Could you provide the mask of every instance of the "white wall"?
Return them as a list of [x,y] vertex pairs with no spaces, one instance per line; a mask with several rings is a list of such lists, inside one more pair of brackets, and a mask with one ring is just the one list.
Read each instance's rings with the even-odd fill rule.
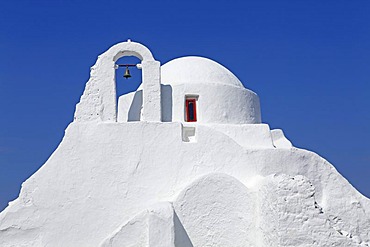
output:
[[[15,201],[0,214],[0,246],[26,245],[33,242],[37,246],[97,246],[120,226],[142,211],[159,201],[174,201],[179,193],[197,179],[205,175],[216,172],[231,176],[250,189],[254,188],[253,180],[257,177],[266,177],[273,174],[302,175],[315,187],[315,201],[328,217],[340,219],[337,228],[366,243],[370,243],[370,201],[358,192],[326,161],[314,153],[294,148],[290,149],[262,148],[245,148],[225,134],[203,125],[197,126],[197,142],[182,142],[182,127],[180,123],[150,123],[144,122],[114,123],[74,122],[68,128],[62,142],[46,163],[30,178],[23,184],[19,198]],[[270,237],[279,241],[282,233],[276,228]],[[259,220],[264,214],[257,211],[253,220]],[[305,219],[297,217],[295,221],[304,224]],[[301,210],[299,204],[291,210]],[[197,231],[197,229],[188,229],[185,223],[186,231]],[[285,206],[280,204],[280,210],[284,210]],[[194,218],[198,212],[193,210]],[[295,202],[293,198],[289,205]],[[292,239],[298,236],[292,234]]]
[[[174,85],[162,85],[162,122],[185,122],[185,97],[188,95],[193,96],[197,96],[197,122],[207,124],[211,123],[226,124],[256,124],[261,123],[261,114],[259,100],[258,96],[253,92],[244,88],[218,84],[213,84],[191,83],[192,84]],[[142,89],[138,91],[119,97],[118,110],[118,122],[134,121],[138,121],[136,116],[139,116],[142,108]]]

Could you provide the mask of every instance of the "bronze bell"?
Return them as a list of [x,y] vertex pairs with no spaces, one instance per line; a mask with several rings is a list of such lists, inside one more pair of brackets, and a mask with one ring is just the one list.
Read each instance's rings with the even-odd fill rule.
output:
[[126,66],[126,69],[124,74],[123,77],[127,79],[131,77],[130,72],[128,68],[128,66]]

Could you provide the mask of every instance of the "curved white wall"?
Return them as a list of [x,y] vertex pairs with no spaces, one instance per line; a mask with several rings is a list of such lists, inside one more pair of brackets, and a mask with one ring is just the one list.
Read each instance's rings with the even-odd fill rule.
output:
[[[219,63],[203,57],[181,57],[168,62],[161,67],[161,114],[163,122],[185,122],[185,96],[195,96],[197,99],[197,122],[206,124],[210,123],[215,124],[256,124],[261,123],[261,118],[260,103],[257,94],[245,88],[238,78],[230,71]],[[120,97],[118,105],[118,122],[135,121],[140,121],[142,113],[142,84],[137,91]]]
[[[239,124],[256,124],[261,123],[260,105],[258,96],[253,92],[247,89],[227,85],[215,84],[190,83],[181,85],[162,85],[162,122],[185,122],[185,98],[187,95],[192,96],[197,96],[197,122],[200,123]],[[142,105],[142,90],[124,95],[119,98],[118,109],[118,122],[135,121],[140,121]]]

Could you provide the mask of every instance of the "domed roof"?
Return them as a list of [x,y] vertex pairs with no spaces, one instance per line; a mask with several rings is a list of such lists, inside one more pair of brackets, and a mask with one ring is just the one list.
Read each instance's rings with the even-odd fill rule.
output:
[[231,85],[229,86],[243,87],[243,86],[239,79],[231,72],[228,69],[216,62],[207,58],[194,56],[190,56],[186,57],[183,57],[172,60],[161,66],[161,84],[176,85],[194,83],[212,83]]

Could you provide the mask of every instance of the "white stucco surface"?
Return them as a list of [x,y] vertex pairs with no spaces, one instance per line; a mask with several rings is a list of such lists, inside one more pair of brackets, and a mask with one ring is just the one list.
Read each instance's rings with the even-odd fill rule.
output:
[[[80,102],[76,108],[75,119],[67,128],[62,142],[42,167],[23,183],[19,197],[0,213],[0,246],[77,246],[195,247],[214,246],[222,247],[249,246],[370,246],[370,200],[362,195],[327,161],[313,152],[295,148],[279,129],[271,131],[267,124],[261,124],[258,96],[237,83],[237,79],[220,65],[213,65],[215,75],[204,75],[205,82],[188,80],[180,73],[184,68],[171,68],[178,71],[180,80],[158,85],[159,62],[155,62],[144,82],[148,86],[119,98],[117,122],[111,108],[113,103],[104,97],[115,93],[110,80],[101,82],[110,76],[105,69],[112,65],[111,59],[119,49],[111,48],[98,59]],[[184,94],[198,94],[199,121],[190,123],[184,121]],[[126,54],[131,54],[132,50],[139,50],[143,60],[154,61],[142,45],[132,42],[125,42],[116,47],[125,47]],[[230,100],[230,104],[220,108],[206,105],[206,98],[218,94],[218,100]],[[163,81],[169,67],[163,66],[161,72]],[[215,117],[210,116],[223,110],[228,114]],[[209,66],[210,61],[201,59],[204,66]],[[176,78],[171,72],[167,78]],[[228,96],[240,94],[240,98]]]

